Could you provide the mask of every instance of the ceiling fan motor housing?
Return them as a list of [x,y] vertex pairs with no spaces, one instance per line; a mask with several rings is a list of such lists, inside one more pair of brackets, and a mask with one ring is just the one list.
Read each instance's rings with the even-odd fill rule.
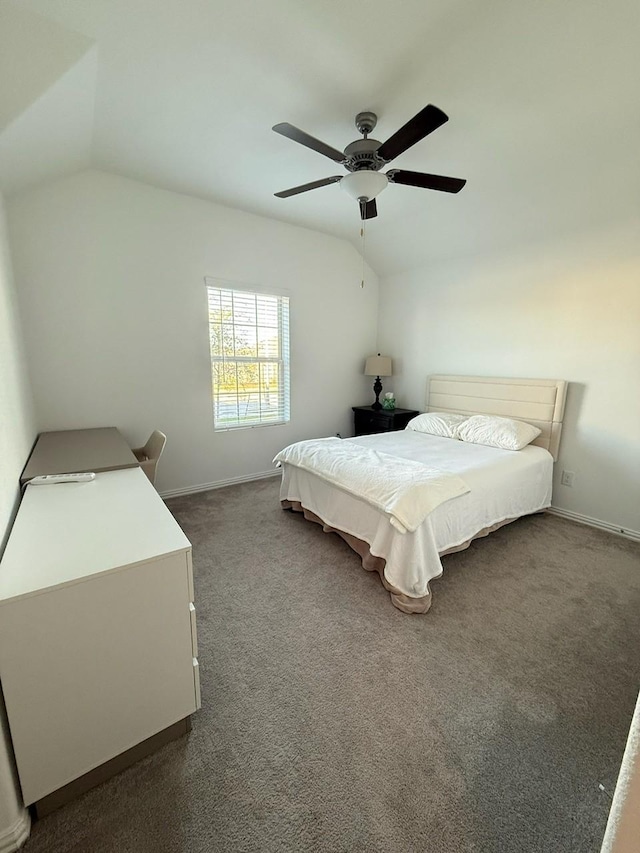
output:
[[352,172],[364,169],[376,171],[380,170],[387,162],[378,156],[377,151],[381,144],[378,140],[370,139],[363,139],[352,142],[344,149],[345,159],[344,165],[346,169]]

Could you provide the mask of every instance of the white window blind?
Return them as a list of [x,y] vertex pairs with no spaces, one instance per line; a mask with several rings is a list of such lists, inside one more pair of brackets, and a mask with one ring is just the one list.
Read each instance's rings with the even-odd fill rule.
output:
[[289,421],[289,297],[207,285],[213,393],[214,428],[218,430],[283,423]]

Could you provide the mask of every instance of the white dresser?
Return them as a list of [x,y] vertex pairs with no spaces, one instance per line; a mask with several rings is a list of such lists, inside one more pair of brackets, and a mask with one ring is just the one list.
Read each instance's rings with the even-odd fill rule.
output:
[[0,566],[0,675],[25,805],[35,803],[172,726],[187,719],[200,706],[191,545],[140,467],[97,474],[94,482],[27,487]]

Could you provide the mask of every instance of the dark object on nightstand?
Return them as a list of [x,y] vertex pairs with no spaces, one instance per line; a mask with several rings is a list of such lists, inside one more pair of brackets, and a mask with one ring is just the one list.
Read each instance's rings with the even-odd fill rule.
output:
[[354,415],[354,428],[356,436],[370,434],[401,430],[405,428],[407,424],[411,419],[420,413],[416,410],[410,410],[398,408],[391,410],[376,410],[369,406],[357,406],[352,408]]

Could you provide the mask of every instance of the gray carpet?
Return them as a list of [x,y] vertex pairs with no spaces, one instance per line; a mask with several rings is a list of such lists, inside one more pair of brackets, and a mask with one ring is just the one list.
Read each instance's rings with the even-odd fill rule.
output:
[[193,543],[203,703],[191,733],[35,825],[25,853],[159,853],[339,851],[343,853],[495,853],[597,853],[604,831],[610,801],[597,784],[613,790],[640,679],[640,547],[634,543],[548,515],[525,518],[473,544],[469,550],[444,558],[445,576],[433,584],[434,603],[427,615],[405,615],[393,607],[378,578],[361,570],[357,556],[336,536],[324,534],[319,527],[279,508],[277,480],[265,480],[169,501],[169,506]]

